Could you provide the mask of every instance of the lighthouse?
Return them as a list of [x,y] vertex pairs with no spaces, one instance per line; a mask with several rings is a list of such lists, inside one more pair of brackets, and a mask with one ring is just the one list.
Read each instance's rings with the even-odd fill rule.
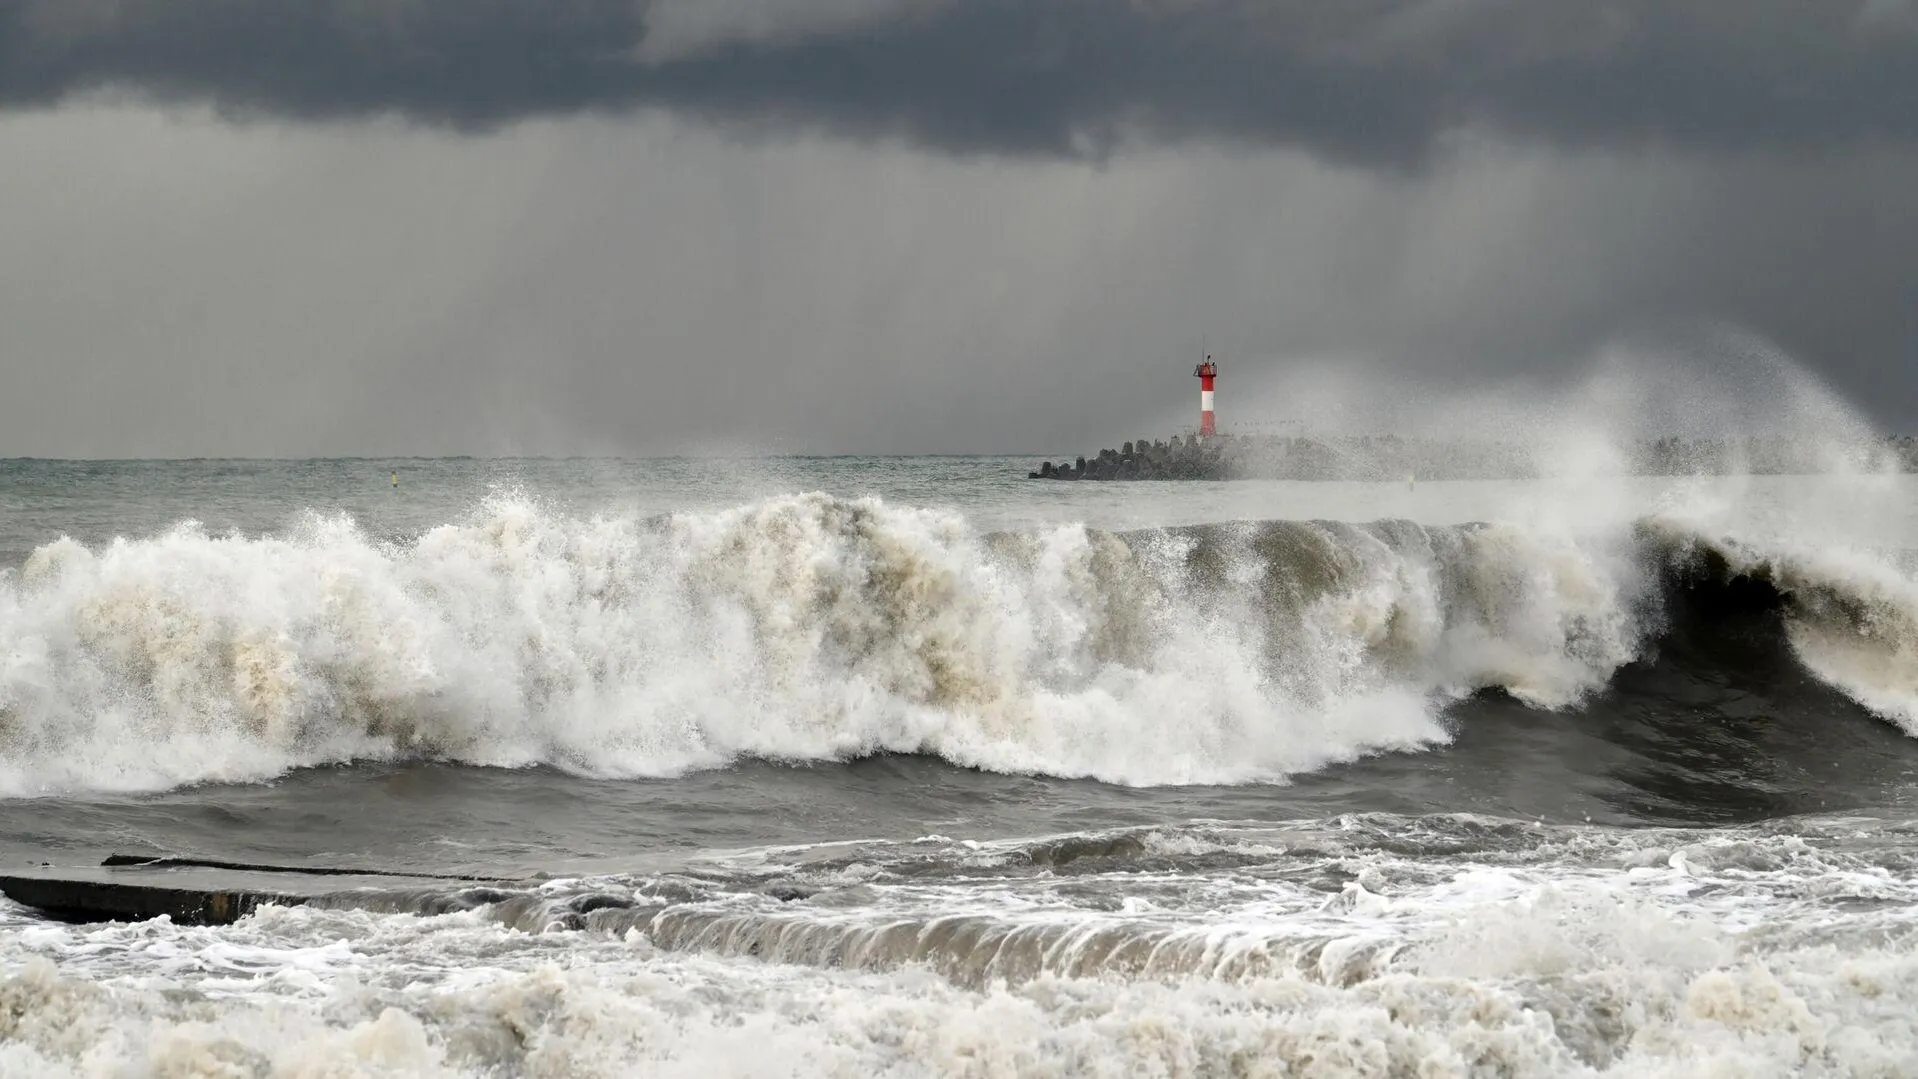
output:
[[1214,393],[1217,367],[1208,354],[1203,362],[1195,368],[1194,375],[1201,380],[1201,407],[1199,433],[1200,437],[1212,437],[1215,433]]

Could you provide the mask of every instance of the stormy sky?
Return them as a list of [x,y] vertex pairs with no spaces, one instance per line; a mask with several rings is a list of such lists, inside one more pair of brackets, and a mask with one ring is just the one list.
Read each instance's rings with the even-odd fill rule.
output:
[[1225,420],[1312,421],[1284,387],[1316,373],[1362,374],[1369,394],[1402,398],[1573,382],[1607,356],[1715,369],[1734,384],[1754,352],[1814,371],[1890,431],[1918,422],[1918,0],[1345,0],[0,0],[0,455],[1069,451],[1188,423],[1200,333],[1222,360]]

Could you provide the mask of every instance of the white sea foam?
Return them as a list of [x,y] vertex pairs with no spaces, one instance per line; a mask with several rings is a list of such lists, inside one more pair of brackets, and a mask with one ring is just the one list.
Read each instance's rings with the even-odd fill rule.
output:
[[[313,516],[286,536],[214,536],[193,525],[91,549],[65,539],[36,550],[16,575],[0,576],[0,792],[15,794],[260,779],[302,766],[356,759],[432,758],[506,767],[540,763],[597,775],[669,775],[749,757],[818,761],[889,751],[935,754],[962,765],[1138,784],[1267,781],[1357,755],[1444,742],[1443,704],[1477,688],[1498,687],[1539,708],[1570,707],[1643,651],[1658,622],[1655,589],[1626,526],[1573,532],[1538,523],[1470,528],[1302,523],[1110,534],[1072,525],[985,536],[956,513],[817,494],[663,517],[565,516],[524,497],[500,497],[403,545],[375,542],[344,517]],[[1907,720],[1918,694],[1918,636],[1885,637],[1882,628],[1918,609],[1918,588],[1901,576],[1853,576],[1876,621],[1835,635],[1802,620],[1795,638],[1808,663],[1870,706]]]
[[750,756],[808,760],[890,751],[933,753],[967,766],[1146,783],[1265,780],[1369,751],[1443,741],[1435,705],[1447,695],[1494,683],[1544,706],[1573,701],[1637,648],[1629,565],[1576,543],[1506,530],[1390,535],[1337,526],[1305,526],[1291,539],[1324,547],[1311,567],[1217,536],[1209,577],[1199,574],[1194,535],[1174,531],[1122,540],[1078,526],[986,538],[956,514],[820,496],[789,496],[722,511],[649,519],[561,516],[523,498],[501,498],[404,546],[379,545],[342,517],[314,517],[287,537],[212,536],[193,526],[91,550],[66,540],[40,548],[0,594],[0,787],[8,791],[160,787],[190,781],[259,779],[302,764],[419,755],[507,767],[539,762],[596,774],[669,774]]
[[[1835,823],[1814,843],[1765,831],[1713,834],[1575,829],[1542,832],[1532,850],[1433,859],[1354,849],[1357,880],[1329,901],[1243,871],[1227,875],[1238,900],[1220,908],[1172,899],[1107,914],[1264,944],[1268,964],[1211,965],[1139,977],[1114,968],[1086,977],[1047,973],[969,988],[919,966],[802,965],[657,948],[644,933],[514,932],[480,912],[434,917],[271,907],[232,927],[191,930],[160,921],[94,928],[26,922],[0,908],[0,1072],[39,1075],[1030,1075],[1902,1075],[1918,1065],[1918,977],[1908,877],[1873,871],[1834,847],[1846,827]],[[1029,921],[1043,914],[1023,899],[957,880],[941,899],[969,917]],[[874,928],[900,918],[900,908],[883,902],[862,915]],[[1062,922],[1103,916],[1085,907],[1051,912]],[[862,916],[825,904],[819,925]],[[1126,888],[1128,873],[1082,884],[1089,884]]]

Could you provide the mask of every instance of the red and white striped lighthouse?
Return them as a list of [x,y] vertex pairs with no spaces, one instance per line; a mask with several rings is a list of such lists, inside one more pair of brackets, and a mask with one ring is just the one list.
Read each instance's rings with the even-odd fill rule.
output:
[[1215,435],[1214,391],[1217,366],[1208,355],[1202,363],[1196,367],[1194,373],[1201,381],[1201,410],[1199,432],[1200,437],[1209,437]]

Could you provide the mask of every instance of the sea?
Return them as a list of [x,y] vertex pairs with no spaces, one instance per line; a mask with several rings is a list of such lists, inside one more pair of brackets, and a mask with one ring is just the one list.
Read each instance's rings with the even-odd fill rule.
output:
[[1595,466],[1522,482],[1035,482],[1033,458],[679,459],[0,462],[0,867],[95,866],[112,854],[415,874],[418,887],[316,905],[267,906],[228,926],[58,921],[0,899],[0,1076],[581,1076],[1914,1076],[1918,1059],[1918,475],[1634,476]]

